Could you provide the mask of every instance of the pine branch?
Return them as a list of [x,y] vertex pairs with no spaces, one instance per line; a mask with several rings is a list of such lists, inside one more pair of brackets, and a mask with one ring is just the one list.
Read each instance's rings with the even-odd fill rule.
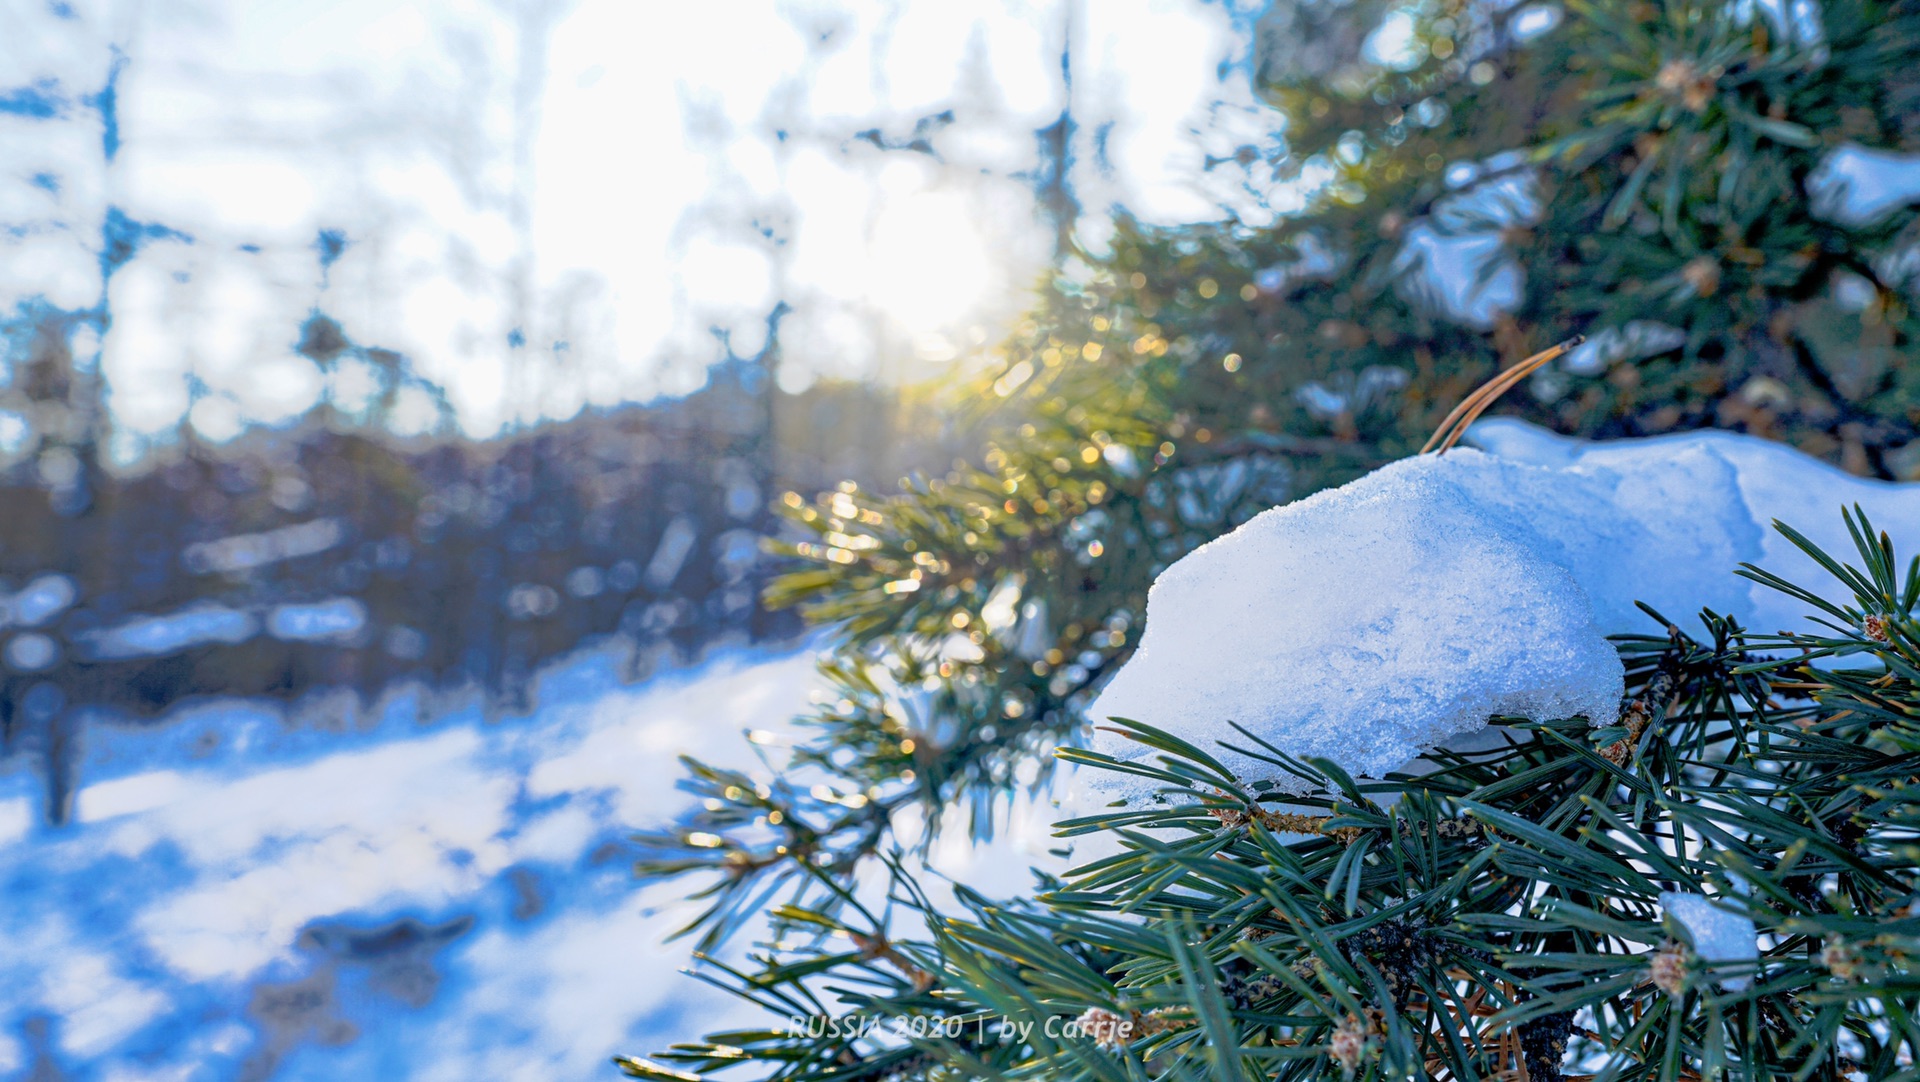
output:
[[[662,1070],[750,1067],[786,1079],[1015,1075],[1054,1078],[1389,1076],[1551,1078],[1556,1044],[1625,1078],[1693,1078],[1754,1063],[1791,1078],[1914,1077],[1913,874],[1920,568],[1898,574],[1890,542],[1853,519],[1858,565],[1818,554],[1839,595],[1748,570],[1827,619],[1822,634],[1759,636],[1710,613],[1691,636],[1655,613],[1659,634],[1620,640],[1631,691],[1618,720],[1505,721],[1510,744],[1494,753],[1434,752],[1431,773],[1358,783],[1310,764],[1286,764],[1317,791],[1279,812],[1201,758],[1161,742],[1172,804],[1062,823],[1062,837],[1112,833],[1124,852],[1081,869],[1035,901],[999,907],[961,892],[960,913],[940,912],[892,859],[894,816],[917,807],[935,830],[957,818],[984,836],[1005,793],[1044,782],[1052,748],[1080,731],[1082,707],[1136,644],[1148,585],[1169,563],[1256,513],[1411,453],[1451,406],[1496,370],[1568,335],[1664,323],[1678,337],[1588,375],[1544,369],[1500,406],[1577,435],[1620,435],[1719,424],[1782,437],[1857,470],[1883,469],[1916,440],[1916,304],[1877,270],[1920,229],[1913,207],[1867,222],[1838,221],[1808,193],[1826,152],[1843,141],[1914,150],[1908,82],[1920,45],[1920,10],[1858,0],[1823,5],[1821,41],[1786,40],[1778,25],[1721,4],[1608,1],[1573,5],[1548,33],[1518,34],[1521,4],[1488,18],[1450,1],[1414,10],[1414,60],[1404,72],[1359,63],[1303,82],[1271,70],[1270,98],[1288,113],[1287,144],[1265,159],[1280,177],[1322,176],[1304,211],[1273,224],[1160,231],[1122,220],[1106,250],[1043,285],[1031,316],[942,391],[970,460],[886,496],[852,487],[784,501],[793,571],[770,594],[828,628],[828,702],[800,722],[801,742],[750,771],[688,764],[698,811],[646,837],[641,875],[701,877],[703,950],[765,915],[788,946],[721,982],[756,1001],[926,1020],[1006,1015],[1142,1027],[1122,1053],[1082,1039],[831,1039],[771,1031],[682,1048]],[[1415,230],[1499,239],[1482,275],[1525,271],[1519,302],[1484,326],[1449,315],[1423,286],[1406,246]],[[1740,897],[1769,939],[1750,988],[1656,916],[1660,891]],[[851,889],[880,866],[926,939],[857,916]],[[1853,275],[1872,296],[1857,312],[1834,300]],[[1378,17],[1362,3],[1328,19]]]

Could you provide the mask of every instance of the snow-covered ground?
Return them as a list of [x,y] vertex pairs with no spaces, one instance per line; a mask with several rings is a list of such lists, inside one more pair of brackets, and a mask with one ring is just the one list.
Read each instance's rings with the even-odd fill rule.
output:
[[[583,1071],[642,1032],[726,1007],[688,981],[668,978],[679,952],[659,946],[660,922],[645,911],[664,899],[636,885],[614,844],[627,827],[673,815],[673,752],[716,748],[748,721],[787,715],[805,700],[812,673],[804,656],[723,660],[694,678],[666,678],[639,689],[620,688],[601,659],[583,658],[548,675],[542,709],[528,721],[488,725],[473,711],[420,726],[411,701],[396,701],[363,733],[288,730],[277,714],[239,702],[209,707],[151,731],[94,731],[74,825],[37,826],[27,791],[1,802],[0,935],[12,948],[0,955],[0,1072],[24,1071],[35,1056],[49,1055],[74,1078],[547,1077]],[[20,771],[7,781],[24,791],[31,780]]]
[[636,885],[616,845],[626,829],[674,815],[674,752],[718,750],[746,723],[785,717],[805,701],[813,673],[805,655],[720,661],[699,674],[623,689],[599,659],[579,660],[548,675],[541,710],[529,721],[487,725],[474,711],[418,726],[412,702],[395,701],[366,733],[289,731],[275,714],[239,702],[203,709],[153,732],[95,732],[73,826],[37,827],[27,793],[0,803],[1,937],[11,946],[0,963],[0,1072],[22,1071],[34,1054],[50,1054],[76,1078],[549,1077],[585,1071],[641,1035],[724,1012],[728,1006],[691,981],[669,977],[684,951],[659,945],[664,918],[647,915],[668,894]]
[[[290,727],[276,710],[237,701],[195,709],[148,730],[91,729],[74,823],[58,828],[38,822],[39,783],[21,763],[0,781],[0,1077],[28,1075],[43,1056],[72,1080],[249,1079],[543,1079],[605,1076],[615,1052],[642,1053],[753,1017],[724,995],[682,974],[690,945],[662,940],[693,912],[679,902],[687,884],[636,882],[625,837],[634,829],[667,823],[686,808],[677,754],[745,765],[744,728],[784,730],[818,686],[810,650],[782,653],[740,651],[636,687],[620,684],[615,657],[589,652],[545,673],[533,715],[488,723],[477,707],[421,722],[418,700],[398,695],[350,731]],[[1024,885],[1026,861],[991,860],[957,839],[939,848],[939,865],[960,878],[1010,892]],[[1008,846],[1045,864],[1047,815],[1027,815]]]

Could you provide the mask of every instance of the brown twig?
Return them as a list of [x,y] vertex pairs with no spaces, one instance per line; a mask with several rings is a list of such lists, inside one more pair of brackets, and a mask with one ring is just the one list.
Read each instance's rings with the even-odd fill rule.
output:
[[1227,827],[1244,827],[1256,821],[1272,832],[1328,836],[1349,845],[1363,834],[1362,829],[1357,827],[1327,828],[1333,816],[1312,816],[1295,813],[1272,812],[1258,807],[1246,808],[1209,808],[1209,813]]
[[1649,683],[1642,695],[1624,704],[1620,721],[1626,732],[1625,736],[1602,749],[1600,754],[1615,766],[1624,766],[1630,758],[1641,737],[1648,726],[1671,710],[1679,691],[1678,680],[1675,674],[1667,668],[1662,668]]
[[[1367,828],[1357,827],[1327,827],[1334,817],[1276,812],[1257,807],[1245,808],[1208,808],[1209,813],[1227,827],[1244,827],[1256,821],[1272,832],[1327,836],[1347,845],[1362,837]],[[1462,838],[1481,834],[1484,828],[1480,821],[1465,817],[1438,821],[1433,832],[1440,838]],[[1426,823],[1415,823],[1403,820],[1399,826],[1403,833],[1426,830]]]
[[925,992],[938,982],[934,975],[919,966],[905,956],[882,935],[867,935],[849,930],[849,936],[860,951],[864,960],[881,960],[887,962],[909,979],[917,993]]

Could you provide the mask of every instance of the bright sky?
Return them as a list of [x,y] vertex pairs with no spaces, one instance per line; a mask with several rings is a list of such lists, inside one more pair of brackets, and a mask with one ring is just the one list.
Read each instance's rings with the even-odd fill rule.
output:
[[[0,68],[0,313],[37,302],[79,312],[102,303],[102,229],[113,207],[146,229],[136,255],[108,278],[106,340],[78,343],[106,372],[123,458],[173,431],[184,412],[211,439],[301,413],[326,394],[350,405],[372,387],[369,374],[346,365],[333,384],[292,346],[312,309],[332,315],[356,343],[404,352],[420,374],[447,387],[467,433],[697,387],[713,359],[762,349],[771,312],[783,302],[781,384],[796,389],[822,376],[913,378],[997,332],[1051,254],[1053,227],[1035,202],[1040,136],[1069,102],[1060,59],[1070,25],[1076,191],[1096,224],[1117,202],[1152,221],[1220,218],[1201,166],[1209,143],[1270,129],[1276,118],[1254,105],[1245,72],[1249,0],[1031,0],[686,4],[647,0],[452,0],[312,2],[285,0],[81,0],[12,13]],[[400,425],[432,415],[423,397],[403,407]],[[345,239],[336,259],[323,266],[323,230]],[[104,154],[108,112],[117,119],[117,154]],[[112,111],[101,107],[118,56]]]

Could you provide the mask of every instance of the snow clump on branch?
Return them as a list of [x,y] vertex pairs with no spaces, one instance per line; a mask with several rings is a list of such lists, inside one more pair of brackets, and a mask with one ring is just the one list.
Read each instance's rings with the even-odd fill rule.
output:
[[[1607,634],[1661,631],[1634,603],[1642,600],[1677,622],[1707,606],[1767,631],[1803,624],[1795,602],[1732,574],[1742,561],[1807,580],[1817,569],[1770,529],[1773,518],[1785,520],[1831,551],[1848,551],[1840,507],[1860,502],[1877,527],[1920,542],[1920,486],[1862,481],[1779,444],[1722,432],[1583,445],[1513,421],[1477,425],[1474,440],[1496,453],[1467,449],[1397,461],[1346,485],[1268,511],[1170,566],[1152,586],[1141,647],[1089,709],[1096,723],[1115,716],[1151,724],[1199,745],[1248,778],[1275,778],[1276,768],[1221,745],[1252,746],[1230,723],[1237,723],[1293,757],[1327,757],[1352,773],[1379,777],[1431,749],[1483,729],[1493,715],[1547,719],[1580,715],[1611,725],[1623,691],[1623,669]],[[1146,756],[1144,746],[1102,733],[1095,748],[1128,759]]]

